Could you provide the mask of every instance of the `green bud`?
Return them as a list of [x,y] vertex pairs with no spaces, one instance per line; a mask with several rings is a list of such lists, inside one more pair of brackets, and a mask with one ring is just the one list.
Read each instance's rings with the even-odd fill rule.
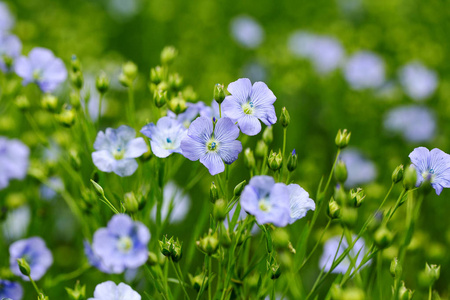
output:
[[403,179],[404,170],[404,166],[402,165],[400,165],[396,167],[392,174],[392,182],[395,184],[399,182]]
[[344,129],[342,132],[340,128],[335,139],[335,143],[338,148],[341,149],[345,148],[349,143],[351,135],[351,133],[346,130],[348,129]]
[[85,285],[82,286],[78,280],[75,285],[74,289],[68,288],[67,287],[65,288],[68,295],[71,300],[86,300],[86,295],[85,297],[86,291],[85,293],[86,287]]
[[79,70],[70,73],[70,78],[73,85],[79,90],[83,87],[84,80],[82,72]]
[[287,128],[290,122],[290,116],[286,108],[287,107],[283,107],[280,116],[280,122],[283,127],[283,128]]
[[81,105],[80,94],[78,92],[74,91],[70,93],[70,104],[76,109],[78,109]]
[[179,240],[178,238],[172,243],[171,252],[170,250],[171,257],[174,262],[178,262],[181,260],[182,256],[182,244]]
[[298,162],[298,157],[296,153],[295,149],[294,149],[288,159],[287,164],[287,169],[291,172],[293,172],[297,167]]
[[125,76],[130,82],[134,81],[136,78],[138,74],[138,68],[136,64],[130,61],[128,61],[123,65],[122,72]]
[[234,191],[234,195],[235,197],[239,197],[241,194],[243,190],[246,185],[246,180],[243,180],[243,181],[239,183],[239,184],[235,186]]
[[358,213],[356,209],[352,207],[346,207],[346,206],[342,208],[340,216],[341,222],[345,225],[350,228],[353,228],[355,225],[357,221],[358,215]]
[[155,90],[153,97],[155,105],[155,106],[159,108],[163,106],[167,103],[167,91],[159,90]]
[[328,216],[332,219],[336,219],[340,217],[341,208],[340,207],[338,203],[332,198],[331,198],[328,204],[327,211]]
[[266,154],[268,150],[268,146],[266,144],[263,140],[259,140],[256,145],[255,152],[256,157],[261,158],[262,158],[267,155]]
[[64,105],[62,108],[61,112],[57,115],[56,114],[56,118],[61,125],[69,128],[75,123],[76,114],[73,108],[67,105]]
[[50,112],[55,112],[58,104],[58,100],[57,97],[50,94],[44,94],[44,95],[41,100],[41,107],[46,110]]
[[394,237],[390,230],[386,227],[385,226],[381,226],[375,231],[374,236],[374,240],[377,247],[381,249],[385,249],[386,248],[391,244]]
[[213,215],[216,220],[219,221],[219,222],[224,220],[226,216],[227,212],[227,204],[225,200],[221,198],[215,201],[213,209]]
[[170,74],[168,80],[168,84],[171,89],[175,91],[179,91],[182,87],[183,83],[183,78],[177,73],[173,74]]
[[229,229],[226,229],[223,223],[221,221],[219,226],[221,227],[219,239],[219,243],[225,248],[229,248],[231,246],[232,240]]
[[364,200],[366,196],[363,189],[361,188],[357,188],[356,190],[352,189],[350,192],[351,203],[352,203],[354,207],[360,207],[364,201]]
[[434,264],[428,265],[428,263],[426,263],[425,273],[426,272],[431,279],[432,277],[433,282],[437,281],[439,279],[440,275],[440,266]]
[[219,199],[219,195],[218,190],[214,182],[211,182],[210,189],[210,200],[213,204],[214,203]]
[[165,74],[165,70],[164,68],[160,66],[156,66],[156,67],[151,69],[150,74],[150,78],[151,82],[157,85],[161,82],[163,81]]
[[255,158],[253,154],[253,152],[250,148],[246,148],[244,151],[244,162],[247,168],[251,170],[254,168],[255,168],[256,164]]
[[178,55],[178,52],[175,47],[171,46],[168,46],[164,47],[161,53],[161,63],[164,65],[170,65]]
[[267,162],[269,167],[272,171],[276,171],[280,169],[282,166],[283,161],[282,158],[281,152],[278,153],[278,154],[272,150],[271,149],[271,154],[270,152],[268,160]]
[[402,271],[402,266],[398,264],[398,259],[397,257],[393,257],[395,258],[391,261],[390,270],[391,275],[395,278],[401,275]]
[[134,193],[135,192],[129,192],[124,195],[124,202],[123,204],[127,212],[132,213],[136,213],[139,209],[139,202],[136,197]]
[[27,111],[30,107],[30,104],[28,98],[24,95],[18,95],[15,100],[15,104],[19,110],[23,111]]
[[151,251],[149,251],[148,255],[147,264],[151,266],[155,266],[155,265],[159,264],[159,260],[157,254]]
[[71,68],[72,72],[76,72],[81,71],[81,63],[77,56],[76,55],[72,55],[71,60]]
[[213,98],[217,103],[221,104],[225,98],[224,84],[216,84],[214,87]]
[[180,93],[179,92],[178,96],[172,99],[168,102],[169,109],[178,115],[179,114],[183,112],[187,109],[186,101],[182,98],[182,94]]
[[351,288],[347,288],[342,292],[341,297],[342,300],[363,300],[365,299],[365,295],[364,291],[358,288],[354,287],[349,287]]
[[197,94],[191,86],[187,86],[187,87],[183,89],[182,94],[184,99],[188,102],[194,102],[198,100],[198,96]]
[[159,241],[160,246],[160,250],[163,255],[167,257],[171,256],[172,246],[173,242],[173,238],[172,236],[169,240],[167,237],[167,235],[165,235],[162,240]]
[[102,187],[96,182],[94,180],[90,179],[91,182],[94,188],[94,189],[97,193],[99,197],[104,197],[105,195],[104,196],[104,191]]
[[335,174],[335,179],[340,183],[344,183],[347,179],[347,169],[345,163],[341,160],[339,160],[336,165],[335,167],[334,176]]
[[267,269],[269,273],[271,279],[274,280],[279,278],[281,274],[281,270],[280,265],[274,260],[276,259],[272,259],[272,261],[268,260],[267,263]]
[[270,145],[272,143],[273,139],[273,130],[272,126],[267,126],[264,131],[263,134],[262,138],[264,142],[266,145]]
[[189,280],[191,284],[192,288],[198,292],[202,288],[203,284],[207,284],[208,280],[208,277],[204,274],[202,273],[195,276],[193,276],[190,274],[188,274]]
[[19,268],[20,272],[25,276],[30,276],[30,274],[31,270],[29,265],[27,261],[23,258],[18,258],[17,261]]
[[404,281],[402,281],[402,283],[399,289],[399,300],[411,300],[413,298],[413,294],[414,292],[409,289],[406,288]]
[[213,234],[211,228],[209,232],[210,233],[196,242],[198,248],[202,251],[210,256],[216,252],[218,248],[219,242],[217,235],[217,232]]
[[414,167],[410,165],[410,166],[407,167],[404,173],[403,180],[403,185],[406,190],[409,190],[414,188],[416,184],[417,180],[417,173]]
[[96,87],[97,91],[101,94],[105,94],[108,91],[110,83],[108,78],[104,72],[101,72],[99,76],[97,77],[96,82]]

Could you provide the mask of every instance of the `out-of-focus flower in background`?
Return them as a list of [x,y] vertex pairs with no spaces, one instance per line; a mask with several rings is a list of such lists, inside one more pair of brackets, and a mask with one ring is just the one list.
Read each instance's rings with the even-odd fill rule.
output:
[[15,139],[9,139],[0,136],[0,190],[8,186],[11,179],[17,179],[21,180],[25,178],[27,171],[29,163],[29,157],[30,151],[28,147],[19,140]]
[[366,158],[363,153],[359,150],[355,148],[349,148],[343,150],[339,158],[345,163],[347,170],[348,176],[344,186],[349,187],[354,187],[360,184],[364,184],[369,183],[376,179],[377,173],[376,167],[374,163]]
[[113,281],[108,281],[97,285],[94,291],[94,298],[90,298],[87,300],[141,300],[141,296],[129,286],[126,284],[120,282],[117,286]]
[[264,39],[265,35],[264,30],[260,24],[253,18],[248,16],[238,16],[232,19],[230,24],[231,34],[235,41],[240,45],[246,48],[254,49],[260,46]]
[[[184,220],[186,216],[189,211],[191,204],[191,200],[189,195],[185,194],[183,190],[172,181],[170,181],[164,186],[163,197],[163,202],[162,206],[161,213],[162,220],[166,220],[169,216],[169,223],[178,223]],[[152,210],[152,218],[156,221],[156,205]]]
[[21,285],[19,283],[6,280],[0,279],[0,299],[8,299],[21,300],[23,296],[23,289]]
[[19,207],[9,211],[7,215],[6,219],[2,225],[3,232],[5,240],[14,241],[25,237],[26,236],[31,219],[31,211],[29,205],[23,205]]
[[436,121],[435,114],[429,109],[423,106],[411,105],[409,106],[400,106],[392,109],[385,114],[384,121],[384,127],[388,132],[400,134],[406,141],[417,143],[430,141],[434,139],[436,131]]
[[0,33],[3,32],[11,30],[14,25],[15,21],[6,3],[2,2],[0,2]]
[[380,87],[385,81],[385,65],[383,60],[376,54],[372,52],[368,51],[360,51],[355,53],[348,59],[344,68],[344,74],[345,78],[351,87],[355,90],[371,89]]
[[411,98],[416,101],[421,101],[426,99],[432,96],[436,89],[438,84],[438,77],[435,71],[431,70],[427,68],[420,62],[414,61],[402,67],[399,71],[399,80],[406,94]]
[[0,70],[4,72],[10,72],[15,60],[20,56],[22,49],[22,44],[20,40],[17,36],[9,34],[4,34],[0,32]]

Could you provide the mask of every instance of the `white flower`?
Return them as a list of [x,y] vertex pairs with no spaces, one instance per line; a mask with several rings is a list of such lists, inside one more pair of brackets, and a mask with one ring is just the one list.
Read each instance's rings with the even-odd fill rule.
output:
[[111,281],[107,281],[97,285],[94,292],[94,298],[90,298],[87,300],[141,300],[141,296],[129,286],[127,284],[121,283],[118,285]]

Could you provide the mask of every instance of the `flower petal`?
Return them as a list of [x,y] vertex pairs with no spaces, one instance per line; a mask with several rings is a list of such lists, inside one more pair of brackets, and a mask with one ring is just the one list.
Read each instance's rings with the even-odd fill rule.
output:
[[236,81],[229,84],[227,88],[228,91],[234,96],[238,103],[242,104],[245,103],[250,96],[252,89],[251,81],[247,78],[241,78]]
[[276,100],[276,98],[272,91],[270,90],[264,82],[254,82],[250,96],[251,100],[253,101],[254,105],[272,105]]
[[199,160],[200,158],[206,154],[206,144],[202,143],[197,140],[190,137],[191,136],[186,136],[181,142],[181,148],[183,156],[184,156],[190,160],[193,161]]
[[241,106],[237,100],[234,96],[227,96],[224,100],[221,106],[222,111],[224,115],[224,116],[229,118],[235,122],[239,119],[245,116],[245,115]]
[[245,115],[245,116],[239,119],[238,121],[239,127],[244,134],[251,136],[253,136],[257,134],[261,131],[261,126],[260,122],[257,117],[248,115]]
[[223,162],[220,156],[216,153],[206,153],[206,155],[205,155],[200,158],[200,162],[205,165],[208,169],[211,175],[215,175],[224,171],[225,167]]
[[223,142],[220,144],[218,152],[219,155],[225,163],[230,164],[237,160],[239,154],[242,150],[242,146],[241,142],[237,140],[232,140],[234,141]]
[[188,136],[202,144],[206,145],[206,142],[210,139],[213,132],[213,125],[212,120],[206,117],[198,117],[197,119],[193,121],[189,127],[188,132]]
[[126,158],[128,159],[117,160],[115,165],[113,167],[113,172],[122,177],[130,176],[135,172],[138,167],[138,164],[135,159],[131,158]]
[[104,172],[112,172],[116,163],[116,161],[109,151],[105,150],[99,150],[101,151],[96,151],[92,153],[92,157],[94,165],[101,171]]
[[215,139],[220,142],[232,141],[237,139],[239,136],[239,131],[240,133],[238,126],[234,124],[232,120],[229,118],[225,117],[218,120],[215,127],[214,131]]
[[148,147],[146,143],[142,137],[138,137],[129,141],[127,145],[126,144],[125,158],[135,158],[139,157],[148,151]]

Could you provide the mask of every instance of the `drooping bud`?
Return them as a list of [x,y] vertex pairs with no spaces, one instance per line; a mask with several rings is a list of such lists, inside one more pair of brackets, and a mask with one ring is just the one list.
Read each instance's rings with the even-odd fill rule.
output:
[[399,182],[403,179],[404,169],[403,165],[400,165],[396,167],[392,174],[392,182],[395,184]]
[[298,157],[294,148],[291,154],[288,158],[287,165],[287,169],[291,172],[293,172],[297,167],[298,161]]
[[251,170],[256,167],[256,162],[254,157],[253,152],[250,148],[246,148],[244,151],[244,162],[247,168]]
[[235,187],[233,192],[235,197],[239,197],[241,194],[243,190],[246,185],[246,180],[244,180],[237,185]]
[[74,109],[70,106],[65,104],[62,108],[61,112],[57,115],[56,114],[56,118],[60,124],[66,127],[70,127],[75,123],[75,119],[76,115]]
[[335,175],[335,179],[340,183],[344,183],[347,179],[348,173],[347,174],[347,169],[345,164],[344,161],[340,160],[336,163],[334,174]]
[[213,209],[213,215],[216,220],[219,221],[219,222],[224,220],[226,216],[227,212],[227,204],[225,200],[221,198],[215,201]]
[[340,128],[335,139],[335,143],[338,148],[341,149],[345,148],[349,143],[351,135],[351,132],[348,132],[345,128],[342,132]]
[[124,195],[124,202],[123,204],[127,212],[132,213],[136,213],[139,209],[139,202],[136,197],[134,193],[135,192],[129,192]]
[[225,98],[224,84],[219,84],[219,83],[214,86],[213,99],[219,104],[221,104]]
[[167,103],[167,91],[159,90],[155,90],[153,97],[155,105],[155,106],[159,108],[163,106]]
[[272,171],[276,171],[280,169],[282,167],[283,159],[281,153],[281,152],[276,153],[271,150],[271,154],[270,152],[267,163],[269,167]]
[[164,65],[170,65],[178,55],[178,52],[176,48],[172,46],[168,46],[164,47],[161,53],[161,63]]
[[272,126],[267,126],[264,131],[263,134],[262,138],[264,142],[266,145],[270,145],[272,143],[273,139],[273,130]]
[[283,107],[280,116],[280,122],[283,127],[283,128],[287,128],[290,122],[290,116],[286,108],[287,107]]
[[151,82],[157,85],[162,81],[163,81],[165,72],[165,68],[164,68],[160,66],[156,66],[156,67],[151,69],[150,74],[150,78]]
[[20,95],[16,97],[14,102],[17,108],[22,111],[26,111],[29,109],[30,105],[28,98],[24,95]]
[[268,146],[266,144],[263,140],[259,140],[256,145],[255,151],[255,155],[259,158],[262,158],[267,155],[266,154],[268,150]]
[[364,200],[366,196],[363,189],[361,188],[357,188],[356,190],[352,189],[351,189],[350,193],[351,203],[352,203],[354,207],[360,207],[364,201]]
[[99,76],[97,77],[96,82],[96,87],[97,91],[101,94],[105,94],[108,91],[110,83],[108,78],[105,72],[101,72]]
[[58,104],[58,99],[56,96],[49,94],[44,94],[41,100],[41,107],[46,110],[50,112],[55,112]]
[[85,297],[86,291],[85,293],[86,287],[85,285],[81,285],[79,281],[77,281],[75,285],[74,289],[68,288],[67,287],[65,288],[68,295],[71,300],[86,300],[86,295]]
[[392,242],[394,236],[393,235],[389,229],[385,226],[381,226],[375,231],[374,236],[374,241],[378,248],[383,249],[387,248]]
[[219,195],[218,190],[214,182],[211,182],[210,189],[210,200],[213,204],[214,203],[219,199]]
[[398,258],[396,257],[394,257],[391,262],[390,268],[390,272],[393,277],[395,278],[402,274],[402,267],[399,263],[398,265]]
[[416,184],[417,180],[417,172],[415,168],[411,165],[407,167],[404,173],[403,180],[403,185],[406,190],[409,190],[414,188]]
[[340,207],[338,203],[332,198],[331,198],[328,204],[327,211],[328,216],[332,219],[336,219],[340,217],[341,208]]
[[31,271],[30,267],[28,263],[25,259],[26,258],[20,258],[16,260],[18,261],[17,262],[19,267],[20,272],[25,276],[30,276]]

